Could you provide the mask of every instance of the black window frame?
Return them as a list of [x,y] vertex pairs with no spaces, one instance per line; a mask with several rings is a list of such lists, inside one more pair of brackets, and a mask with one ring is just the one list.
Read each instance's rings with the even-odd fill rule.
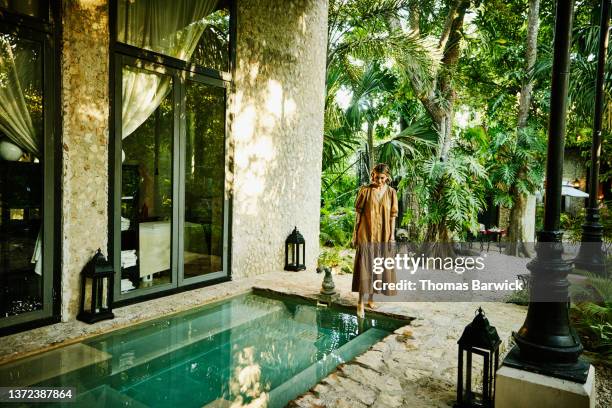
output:
[[117,40],[117,0],[109,0],[110,63],[109,82],[110,119],[108,228],[109,232],[108,249],[109,257],[115,268],[115,282],[113,306],[118,307],[201,287],[231,280],[231,242],[232,206],[231,195],[224,199],[223,217],[224,221],[223,254],[223,274],[216,272],[198,279],[189,278],[185,283],[184,274],[179,273],[183,267],[179,262],[182,258],[184,219],[181,215],[184,211],[184,169],[180,169],[185,150],[184,126],[177,126],[181,119],[175,119],[173,139],[173,211],[171,245],[171,272],[173,279],[172,283],[121,294],[121,263],[120,259],[121,243],[120,217],[121,213],[121,140],[116,129],[121,129],[121,116],[116,114],[121,111],[121,67],[126,64],[134,66],[162,66],[181,82],[173,81],[174,114],[175,118],[185,111],[185,99],[184,92],[187,80],[192,80],[209,85],[226,88],[224,154],[226,162],[224,174],[224,184],[227,188],[228,173],[233,171],[228,161],[227,141],[230,133],[230,106],[236,62],[236,39],[237,9],[236,0],[227,1],[230,13],[228,71],[216,70],[149,50],[123,43]]
[[59,322],[61,321],[61,281],[62,277],[61,258],[61,202],[62,196],[61,181],[61,106],[60,49],[61,27],[60,0],[49,0],[47,12],[44,17],[35,17],[16,13],[0,7],[0,31],[14,34],[19,37],[41,43],[43,63],[43,151],[43,196],[41,206],[41,217],[43,228],[43,309],[6,317],[0,317],[0,336],[11,334]]

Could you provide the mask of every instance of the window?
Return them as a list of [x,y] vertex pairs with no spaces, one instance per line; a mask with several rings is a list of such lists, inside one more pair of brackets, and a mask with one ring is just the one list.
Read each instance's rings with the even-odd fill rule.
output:
[[0,8],[6,9],[10,12],[17,14],[25,15],[39,18],[44,19],[48,18],[49,14],[49,2],[44,0],[0,0]]
[[196,283],[227,278],[229,273],[226,253],[228,216],[225,195],[225,150],[227,90],[230,82],[230,39],[231,5],[228,1],[208,0],[116,0],[115,5],[115,30],[114,143],[113,258],[121,279],[116,279],[115,298],[120,301]]
[[[49,4],[45,1],[16,1],[0,0],[0,89],[0,330],[4,331],[11,327],[34,321],[41,321],[54,315],[55,300],[53,295],[54,271],[54,218],[55,188],[53,135],[56,122],[54,115],[56,100],[54,77],[55,60],[51,41],[52,35],[49,23]],[[24,26],[22,15],[33,17]]]
[[229,71],[229,32],[230,14],[228,2],[216,0],[175,0],[171,2],[156,0],[119,0],[117,8],[118,21],[117,26],[117,41],[136,47],[188,62],[192,62],[201,66],[221,71]]

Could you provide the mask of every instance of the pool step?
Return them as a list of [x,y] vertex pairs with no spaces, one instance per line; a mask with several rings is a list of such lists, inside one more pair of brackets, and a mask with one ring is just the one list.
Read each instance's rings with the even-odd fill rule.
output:
[[105,352],[81,343],[77,343],[63,347],[40,354],[22,359],[0,366],[0,378],[3,386],[26,386],[36,384],[49,379],[60,376],[64,374],[96,365],[109,364],[113,356]]
[[183,322],[178,325],[169,327],[138,341],[122,341],[107,347],[92,343],[92,347],[98,347],[113,356],[111,374],[113,375],[171,353],[175,351],[214,336],[222,332],[227,331],[245,324],[285,310],[284,305],[280,302],[269,309],[256,309],[251,306],[238,305],[198,317],[190,321]]
[[[202,360],[208,363],[221,357],[231,360],[234,356],[235,349],[241,349],[244,342],[252,342],[254,336],[261,338],[261,328],[268,329],[270,323],[287,318],[287,312],[283,310],[278,310],[259,316],[253,315],[244,322],[234,321],[234,324],[208,337],[197,342],[193,342],[170,353],[165,354],[144,364],[135,365],[126,370],[119,372],[119,376],[139,379],[126,386],[123,390],[137,387],[142,383],[150,381],[156,377],[162,376],[166,373],[178,370],[187,364],[196,364]],[[154,377],[147,374],[151,372],[156,372]],[[114,374],[113,378],[118,377]]]

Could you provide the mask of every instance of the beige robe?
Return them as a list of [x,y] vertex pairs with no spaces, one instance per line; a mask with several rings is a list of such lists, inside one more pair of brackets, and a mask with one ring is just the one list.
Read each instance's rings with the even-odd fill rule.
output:
[[[389,243],[392,239],[393,230],[392,219],[398,215],[398,203],[396,190],[388,186],[379,201],[376,196],[376,192],[373,185],[360,187],[355,204],[356,212],[360,214],[359,223],[356,227],[356,240],[357,246],[354,265],[352,287],[352,291],[364,294],[382,293],[372,288],[373,274],[372,268],[374,257],[394,256],[392,251],[394,244]],[[376,275],[375,279],[380,279],[384,282],[396,282],[395,271],[392,269],[387,269],[380,275]],[[385,290],[383,294],[393,296],[397,292]]]

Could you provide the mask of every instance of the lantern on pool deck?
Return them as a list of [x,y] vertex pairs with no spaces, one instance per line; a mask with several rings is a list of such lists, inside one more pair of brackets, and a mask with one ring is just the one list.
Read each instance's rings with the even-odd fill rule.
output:
[[292,233],[287,238],[285,242],[285,265],[284,269],[290,271],[298,271],[306,269],[305,262],[305,241],[303,237],[296,227],[295,227]]
[[[459,348],[458,359],[457,401],[454,408],[475,407],[493,407],[495,391],[495,375],[499,362],[499,347],[501,342],[495,327],[490,325],[483,310],[479,307],[472,322],[466,326],[462,335],[458,342]],[[481,388],[476,392],[472,385],[473,375],[473,358],[476,354],[482,358]],[[479,366],[475,369],[480,370]]]
[[80,311],[77,317],[80,320],[91,324],[101,320],[114,318],[112,310],[114,272],[112,264],[105,257],[99,248],[96,253],[83,270],[81,274],[81,292]]

